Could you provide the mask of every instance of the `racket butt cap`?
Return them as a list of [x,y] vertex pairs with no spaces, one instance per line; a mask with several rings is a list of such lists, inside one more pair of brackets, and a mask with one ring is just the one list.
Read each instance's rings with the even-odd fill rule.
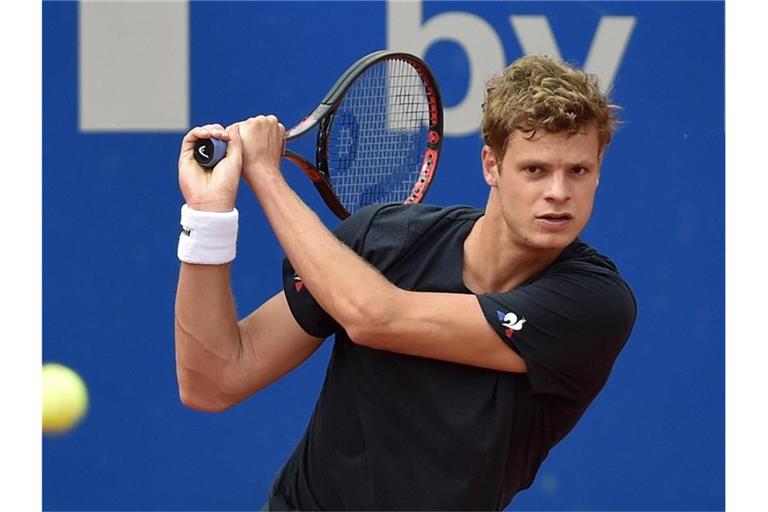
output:
[[207,169],[211,169],[226,155],[227,143],[218,139],[210,138],[208,139],[201,139],[196,142],[194,150],[194,158],[201,166]]

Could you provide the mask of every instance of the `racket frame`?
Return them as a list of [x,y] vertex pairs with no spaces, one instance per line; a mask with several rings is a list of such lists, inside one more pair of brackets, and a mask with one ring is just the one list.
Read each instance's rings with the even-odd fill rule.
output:
[[425,94],[429,110],[429,125],[425,150],[420,164],[419,175],[409,196],[405,199],[403,203],[418,203],[423,199],[433,180],[439,159],[443,136],[443,113],[441,97],[437,82],[426,63],[415,55],[403,52],[381,50],[364,56],[352,65],[343,73],[314,110],[301,121],[286,131],[286,141],[299,137],[316,126],[318,127],[316,142],[316,161],[314,165],[305,158],[287,149],[283,156],[302,170],[312,182],[328,207],[338,218],[343,219],[350,215],[337,196],[332,185],[327,155],[327,143],[335,112],[343,101],[344,96],[356,79],[372,66],[386,60],[399,60],[406,61],[417,71],[425,88]]

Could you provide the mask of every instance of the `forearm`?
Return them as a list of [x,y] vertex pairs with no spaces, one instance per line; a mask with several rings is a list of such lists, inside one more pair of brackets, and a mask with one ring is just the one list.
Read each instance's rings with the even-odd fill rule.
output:
[[388,281],[375,269],[340,241],[327,229],[314,212],[305,205],[277,172],[262,174],[254,191],[279,241],[292,265],[319,304],[351,334],[364,322],[374,322],[382,306],[387,305],[387,297],[397,292],[397,288]]
[[230,285],[230,265],[198,265],[181,263],[175,306],[175,333],[177,377],[182,401],[190,407],[208,410],[218,410],[224,407],[227,400],[227,372],[236,362],[241,350],[240,337],[235,304]]
[[271,175],[266,183],[263,179],[259,184],[257,195],[285,252],[306,286],[320,305],[344,327],[353,342],[371,348],[510,372],[526,372],[525,362],[502,342],[486,321],[475,297],[470,294],[425,293],[402,290],[391,283],[372,266],[335,238],[282,180]]

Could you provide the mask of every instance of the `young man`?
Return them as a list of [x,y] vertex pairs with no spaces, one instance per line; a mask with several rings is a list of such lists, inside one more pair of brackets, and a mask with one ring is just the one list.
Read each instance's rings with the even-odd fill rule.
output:
[[[614,131],[613,107],[599,90],[595,79],[562,63],[539,57],[524,57],[489,82],[483,122],[482,170],[490,191],[486,208],[384,205],[366,207],[340,224],[333,235],[290,189],[279,172],[285,130],[274,116],[258,116],[226,128],[216,125],[193,129],[184,139],[179,162],[180,184],[185,200],[179,251],[182,261],[176,303],[177,371],[182,402],[193,408],[216,412],[234,405],[292,370],[309,356],[325,338],[335,333],[335,344],[322,392],[303,438],[275,480],[268,505],[273,509],[437,509],[488,510],[505,508],[517,491],[529,487],[548,451],[568,433],[603,386],[633,326],[637,308],[631,291],[611,261],[577,238],[590,217],[604,153]],[[236,229],[235,197],[241,174],[251,186],[286,254],[283,290],[239,323],[231,291],[228,261],[233,258]],[[210,136],[229,141],[228,155],[208,174],[191,157],[195,141]]]

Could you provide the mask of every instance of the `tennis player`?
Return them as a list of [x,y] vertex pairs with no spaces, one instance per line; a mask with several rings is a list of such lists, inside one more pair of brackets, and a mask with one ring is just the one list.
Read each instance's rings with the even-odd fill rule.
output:
[[[482,124],[482,175],[490,189],[485,209],[392,204],[367,206],[330,231],[287,185],[280,171],[285,129],[274,116],[258,116],[225,128],[215,125],[193,129],[183,141],[178,169],[184,200],[179,255],[182,260],[176,302],[177,373],[182,402],[193,409],[218,412],[240,402],[299,366],[330,334],[336,337],[324,385],[304,436],[275,479],[267,507],[272,510],[492,510],[505,508],[517,492],[530,486],[549,451],[568,434],[604,385],[633,327],[637,308],[632,292],[612,262],[578,237],[591,215],[603,158],[616,124],[614,107],[599,89],[595,78],[563,63],[541,57],[522,57],[489,82]],[[249,184],[287,256],[283,266],[284,289],[241,321],[237,319],[228,262],[232,260],[237,229],[236,193],[241,175]],[[214,136],[230,142],[228,155],[211,175],[199,168],[190,155],[196,139]]]

